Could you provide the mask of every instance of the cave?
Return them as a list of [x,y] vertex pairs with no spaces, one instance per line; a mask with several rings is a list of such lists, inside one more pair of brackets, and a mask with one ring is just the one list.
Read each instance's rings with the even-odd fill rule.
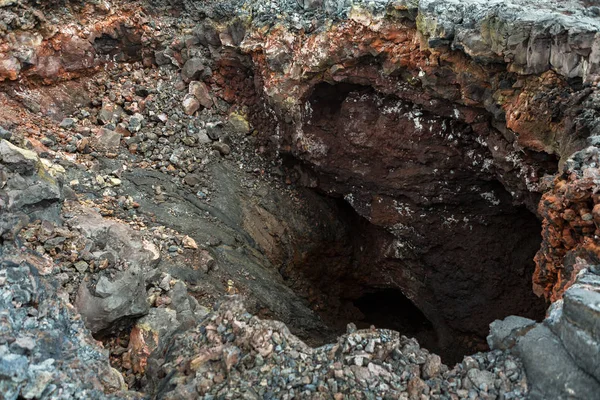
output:
[[[325,197],[333,198],[345,228],[342,238],[335,243],[325,243],[315,252],[293,266],[306,280],[311,288],[309,299],[324,320],[339,334],[345,331],[347,323],[354,322],[360,328],[388,328],[418,339],[423,346],[440,355],[446,364],[457,362],[465,355],[488,349],[485,339],[490,322],[512,314],[539,320],[543,319],[546,303],[532,292],[532,280],[535,255],[541,244],[541,221],[505,184],[511,179],[494,161],[485,144],[486,136],[461,120],[440,115],[397,97],[380,93],[371,86],[344,83],[338,84],[321,83],[315,86],[307,99],[301,150],[287,154],[286,164],[297,176],[298,182],[312,182],[313,189]],[[537,153],[530,156],[550,171],[556,170],[552,157]],[[287,267],[284,277],[298,286],[297,277]]]
[[398,331],[408,337],[413,337],[417,339],[422,346],[433,351],[437,350],[437,337],[433,325],[421,311],[418,307],[403,294],[401,290],[388,288],[366,293],[354,301],[353,304],[362,314],[356,322],[357,328],[362,329],[367,329],[373,326]]

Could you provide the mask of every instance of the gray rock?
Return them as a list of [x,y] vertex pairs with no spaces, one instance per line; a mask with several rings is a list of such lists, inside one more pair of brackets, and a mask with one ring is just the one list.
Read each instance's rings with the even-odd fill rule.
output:
[[190,58],[184,65],[181,72],[181,76],[184,82],[189,82],[193,80],[202,79],[206,78],[212,74],[209,68],[205,66],[204,60],[197,58]]
[[72,118],[65,118],[61,121],[60,126],[61,128],[65,129],[69,129],[74,127],[76,123],[76,120]]
[[0,126],[0,139],[6,140],[10,140],[12,136],[12,132]]
[[526,74],[538,74],[551,69],[567,77],[580,77],[587,81],[600,72],[599,38],[596,34],[600,29],[600,20],[595,16],[590,15],[584,3],[574,0],[560,2],[549,0],[536,2],[526,1],[492,2],[471,0],[462,2],[450,2],[443,0],[419,0],[420,27],[432,47],[449,44],[482,61],[511,61],[510,70]]
[[538,324],[519,340],[516,349],[523,362],[530,387],[530,398],[535,400],[540,399],[597,399],[600,392],[600,383],[580,369],[568,353],[557,336],[545,326]]
[[476,369],[470,369],[467,374],[467,376],[470,381],[475,388],[485,391],[487,391],[491,388],[494,388],[494,384],[495,376],[494,374],[488,371],[484,371]]
[[[98,400],[112,397],[108,393],[121,389],[118,385],[118,377],[110,366],[107,353],[91,336],[81,320],[74,312],[72,307],[58,297],[54,286],[48,282],[35,265],[44,265],[44,261],[40,258],[28,256],[28,261],[23,260],[21,252],[17,249],[18,255],[4,251],[2,255],[15,261],[0,261],[0,273],[6,280],[0,287],[0,300],[2,340],[0,346],[0,398],[5,399],[55,399],[91,399]],[[10,346],[5,345],[5,339],[15,340]],[[41,310],[37,314],[34,310]]]
[[558,322],[554,327],[554,331],[558,334],[565,348],[577,364],[585,371],[600,381],[600,293],[593,291],[573,287],[565,292],[562,316]]
[[71,212],[73,217],[65,222],[72,228],[79,231],[94,243],[94,253],[98,258],[110,256],[112,260],[109,265],[117,261],[125,265],[125,271],[116,271],[110,279],[106,276],[100,276],[95,286],[90,283],[89,279],[82,282],[77,293],[76,306],[85,321],[88,328],[94,333],[108,328],[120,320],[144,315],[148,310],[148,305],[146,301],[145,276],[159,261],[159,251],[151,244],[143,241],[140,235],[124,223],[104,219],[96,211],[74,204]]
[[36,171],[39,161],[39,159],[36,153],[32,151],[19,148],[6,140],[2,139],[0,142],[0,163],[7,167],[10,171],[21,174],[30,175]]
[[[21,213],[26,213],[32,216],[37,206],[46,202],[53,203],[62,198],[59,184],[46,170],[35,152],[19,148],[5,140],[0,140],[0,176],[2,187],[0,191],[0,207],[6,210]],[[11,218],[4,213],[1,218],[6,221]]]
[[151,308],[146,316],[143,317],[138,320],[137,325],[146,327],[150,330],[158,333],[159,341],[170,335],[178,329],[179,323],[177,320],[177,314],[175,310],[164,308]]
[[424,379],[429,379],[434,377],[440,373],[442,366],[441,358],[437,355],[434,354],[429,356],[425,362],[422,367],[422,374]]
[[[580,328],[586,331],[596,340],[600,340],[600,292],[573,287],[565,292],[563,310],[563,316],[569,321]],[[597,289],[600,290],[600,285]]]
[[80,273],[84,273],[87,271],[88,267],[88,266],[87,262],[83,261],[79,261],[74,264],[75,269]]
[[99,123],[105,125],[113,123],[115,124],[119,122],[121,115],[123,114],[123,110],[119,106],[112,103],[105,102],[102,107],[98,114],[97,118]]
[[138,113],[136,113],[129,119],[128,129],[130,132],[135,133],[139,131],[142,127],[144,120],[144,116]]
[[516,343],[517,339],[527,333],[531,329],[533,328],[536,322],[530,319],[518,316],[509,316],[503,320],[496,320],[490,324],[490,333],[487,337],[487,342],[491,349],[506,350],[511,349]]
[[81,284],[77,293],[76,306],[90,331],[95,333],[111,327],[117,322],[125,318],[132,318],[144,315],[148,312],[149,307],[146,301],[145,280],[140,268],[132,267],[124,272],[117,273],[113,281],[109,281],[106,277],[101,277],[96,286],[93,295],[88,286],[89,282],[84,280]]
[[225,143],[221,142],[214,142],[212,146],[214,150],[215,149],[216,150],[223,156],[229,155],[231,152],[230,146]]

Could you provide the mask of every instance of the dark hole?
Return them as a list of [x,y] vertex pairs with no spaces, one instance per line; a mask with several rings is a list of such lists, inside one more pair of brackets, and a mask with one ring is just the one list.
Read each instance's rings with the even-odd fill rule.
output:
[[119,44],[119,40],[113,38],[106,34],[103,35],[94,40],[94,47],[99,54],[111,54],[118,48]]
[[[540,220],[524,206],[516,205],[512,194],[490,173],[475,167],[467,151],[491,160],[489,150],[474,139],[471,128],[464,123],[439,116],[410,102],[377,93],[374,88],[353,84],[321,84],[316,86],[307,100],[313,110],[307,113],[306,134],[328,145],[328,153],[315,165],[288,157],[285,165],[299,174],[298,182],[305,182],[333,205],[337,223],[330,226],[337,231],[322,238],[313,249],[281,272],[292,288],[306,295],[310,304],[332,330],[343,334],[347,323],[354,322],[361,328],[388,328],[417,339],[420,345],[441,356],[445,363],[452,364],[466,355],[487,349],[486,337],[491,322],[514,314],[541,320],[546,307],[544,301],[533,294],[531,280],[534,267],[534,256],[541,246]],[[557,169],[557,157],[540,152],[527,152],[527,158],[539,176]],[[432,132],[446,132],[446,128],[460,138],[455,144]],[[420,111],[422,128],[417,129],[411,115],[416,110]],[[394,119],[380,113],[394,109]],[[419,137],[418,144],[406,145],[415,136]],[[435,171],[443,171],[443,182],[438,179]]]
[[311,105],[314,111],[314,116],[323,115],[330,115],[337,114],[348,95],[353,92],[364,93],[368,93],[373,91],[372,87],[346,83],[341,83],[334,86],[324,82],[315,86],[311,95],[310,100]]
[[365,329],[373,325],[381,329],[389,329],[394,330],[408,337],[414,337],[418,340],[420,345],[433,351],[437,346],[437,337],[433,325],[425,316],[400,290],[388,288],[366,294],[354,301],[354,306],[360,310],[364,317],[356,322],[358,329]]

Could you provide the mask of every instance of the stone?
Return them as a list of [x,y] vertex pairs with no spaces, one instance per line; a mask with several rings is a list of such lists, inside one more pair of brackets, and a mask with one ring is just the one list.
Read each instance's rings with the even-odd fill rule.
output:
[[[103,399],[112,390],[104,384],[103,377],[110,373],[110,366],[107,352],[95,341],[76,314],[72,306],[60,298],[56,290],[55,276],[44,277],[44,262],[42,258],[28,257],[27,261],[23,259],[24,253],[8,253],[5,247],[2,256],[14,259],[17,263],[4,260],[0,261],[0,275],[8,276],[10,284],[0,286],[0,307],[3,317],[0,323],[4,338],[12,338],[10,347],[4,340],[0,348],[0,397],[8,399],[34,399],[58,397],[71,399],[78,398]],[[56,312],[36,312],[38,307],[42,310],[55,310]]]
[[0,162],[12,171],[21,174],[30,175],[37,170],[39,159],[36,153],[30,150],[23,149],[16,146],[6,140],[2,139],[0,142]]
[[200,107],[200,102],[193,95],[187,94],[182,102],[183,109],[186,114],[191,116],[192,115],[198,111]]
[[485,391],[487,391],[494,388],[494,384],[495,376],[492,372],[475,369],[470,369],[467,374],[467,376],[475,388]]
[[211,108],[213,105],[213,101],[209,90],[207,86],[204,82],[196,81],[191,81],[189,87],[189,94],[191,94],[199,101],[200,105],[206,108]]
[[250,125],[245,116],[241,114],[237,113],[233,113],[229,115],[228,121],[228,125],[231,131],[236,134],[241,135],[245,135],[250,133],[251,129]]
[[181,76],[184,82],[188,83],[193,80],[196,80],[200,78],[205,78],[210,76],[210,71],[205,65],[204,61],[199,58],[192,58],[187,60],[183,67],[181,71]]
[[112,186],[120,186],[122,182],[121,179],[114,177],[109,177],[108,179],[108,183]]
[[134,115],[130,117],[128,126],[128,130],[132,133],[136,133],[139,132],[143,125],[144,119],[143,115],[139,114],[140,113],[135,113]]
[[200,183],[201,183],[201,178],[199,175],[195,174],[187,174],[184,178],[185,183],[190,186],[194,186]]
[[183,237],[182,242],[184,248],[197,250],[198,249],[198,245],[196,243],[194,239],[186,235],[186,236]]
[[131,332],[127,351],[131,361],[134,373],[144,373],[147,365],[147,360],[151,353],[174,332],[177,330],[180,324],[177,320],[177,311],[165,308],[151,308],[146,316],[139,319],[136,323]]
[[75,269],[80,273],[84,273],[87,271],[88,267],[88,263],[84,261],[79,261],[74,264]]
[[573,287],[565,292],[563,307],[563,316],[569,321],[586,331],[597,340],[600,340],[600,292]]
[[551,398],[578,398],[583,399],[594,398],[600,391],[600,383],[579,368],[563,346],[559,338],[543,325],[538,324],[519,340],[516,349],[524,365],[530,387],[529,397],[534,400],[539,400]]
[[0,82],[8,79],[13,81],[17,79],[21,70],[21,65],[18,59],[14,57],[10,56],[6,57],[0,56]]
[[99,124],[106,125],[119,122],[121,116],[123,112],[120,106],[109,102],[105,102],[102,107],[98,114],[97,118]]
[[437,355],[434,354],[429,356],[425,362],[422,367],[422,375],[424,379],[428,379],[432,378],[436,376],[440,373],[442,365],[441,358]]
[[96,333],[112,327],[122,319],[130,319],[144,315],[148,312],[148,305],[146,301],[145,280],[140,268],[131,267],[126,271],[117,273],[113,281],[109,281],[106,277],[101,277],[95,287],[93,295],[88,287],[89,283],[85,280],[80,284],[75,304],[90,331]]
[[105,128],[101,128],[97,134],[97,135],[92,138],[90,142],[91,146],[98,152],[111,153],[117,153],[122,137],[122,135],[114,131]]
[[105,219],[95,211],[76,204],[71,203],[71,218],[65,222],[71,228],[80,232],[98,248],[103,250],[96,251],[92,254],[98,261],[107,260],[109,265],[113,265],[117,260],[128,267],[124,270],[117,270],[111,275],[110,279],[106,276],[100,276],[95,286],[87,279],[81,282],[77,294],[75,304],[90,331],[97,332],[110,328],[122,321],[127,321],[146,314],[148,310],[146,295],[145,273],[150,271],[156,266],[160,259],[160,254],[154,245],[143,240],[139,234],[127,225],[116,221]]
[[509,316],[502,320],[496,320],[490,324],[490,332],[486,339],[491,349],[506,350],[511,349],[516,343],[519,337],[521,337],[535,326],[536,322],[530,319],[518,316]]
[[60,126],[61,128],[66,129],[70,129],[74,127],[77,121],[73,118],[65,118],[61,121]]
[[[0,140],[0,205],[6,211],[16,212],[14,217],[5,212],[0,214],[0,233],[5,230],[1,227],[7,219],[20,218],[25,214],[32,215],[46,212],[50,204],[56,203],[61,197],[61,190],[59,184],[44,166],[35,152],[17,147],[5,140]],[[53,213],[58,212],[58,208],[52,208],[47,211]],[[46,216],[50,218],[50,214]]]
[[222,156],[225,156],[230,154],[231,152],[230,146],[225,143],[221,142],[214,142],[212,145],[213,149],[217,150]]
[[562,313],[559,321],[551,328],[560,338],[566,350],[581,369],[594,377],[600,382],[600,292],[573,287],[565,292]]
[[0,140],[10,140],[12,136],[12,132],[0,126]]

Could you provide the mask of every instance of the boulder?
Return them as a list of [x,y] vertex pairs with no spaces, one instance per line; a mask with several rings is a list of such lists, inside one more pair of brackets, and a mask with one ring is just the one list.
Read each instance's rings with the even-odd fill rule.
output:
[[6,140],[0,140],[0,162],[12,172],[29,175],[33,174],[38,167],[39,159],[36,153],[30,150],[23,149],[16,146]]
[[104,276],[99,279],[92,292],[88,286],[89,282],[85,280],[81,283],[77,295],[76,306],[85,321],[87,328],[94,333],[110,328],[119,321],[125,318],[133,318],[145,315],[148,311],[149,307],[146,301],[145,280],[140,268],[133,267],[126,271],[116,274],[113,282]]
[[503,320],[496,320],[490,324],[490,333],[487,337],[487,342],[491,349],[504,350],[511,349],[516,343],[517,339],[525,334],[535,326],[536,322],[530,319],[518,316],[509,316]]
[[529,398],[533,400],[541,399],[596,399],[600,390],[600,383],[592,377],[580,369],[563,346],[559,338],[548,328],[542,324],[538,324],[519,340],[516,349],[518,354],[521,358],[525,368],[530,388]]
[[153,244],[143,240],[139,233],[123,223],[105,219],[97,211],[69,202],[72,217],[65,222],[71,229],[78,230],[94,244],[90,249],[90,256],[98,260],[107,260],[109,265],[113,265],[117,262],[124,264],[124,269],[113,273],[110,277],[101,273],[94,285],[89,278],[82,282],[77,293],[76,306],[85,321],[88,328],[93,332],[98,332],[111,327],[122,320],[138,317],[146,314],[149,308],[146,299],[146,287],[145,282],[146,274],[156,266],[159,260],[159,253]]
[[182,104],[184,111],[187,115],[193,115],[200,107],[200,103],[196,98],[196,97],[190,94],[189,94],[184,97]]
[[561,317],[554,327],[554,331],[560,338],[565,348],[580,368],[600,381],[600,292],[573,287],[565,293],[562,313]]
[[184,82],[188,83],[193,80],[202,79],[206,78],[211,75],[210,68],[206,67],[203,59],[197,58],[190,58],[184,65],[181,72],[181,76]]
[[96,151],[113,153],[117,152],[121,142],[122,135],[114,131],[105,128],[101,128],[98,133],[91,141],[91,145]]
[[[48,172],[35,152],[17,147],[5,140],[0,140],[0,209],[21,214],[30,214],[40,204],[54,203],[61,198],[61,192],[59,184]],[[10,216],[6,213],[2,213],[1,219],[8,221]]]
[[211,108],[213,104],[213,101],[210,95],[210,91],[207,86],[204,82],[196,81],[191,81],[189,87],[189,94],[192,94],[199,102],[203,107],[207,108]]

